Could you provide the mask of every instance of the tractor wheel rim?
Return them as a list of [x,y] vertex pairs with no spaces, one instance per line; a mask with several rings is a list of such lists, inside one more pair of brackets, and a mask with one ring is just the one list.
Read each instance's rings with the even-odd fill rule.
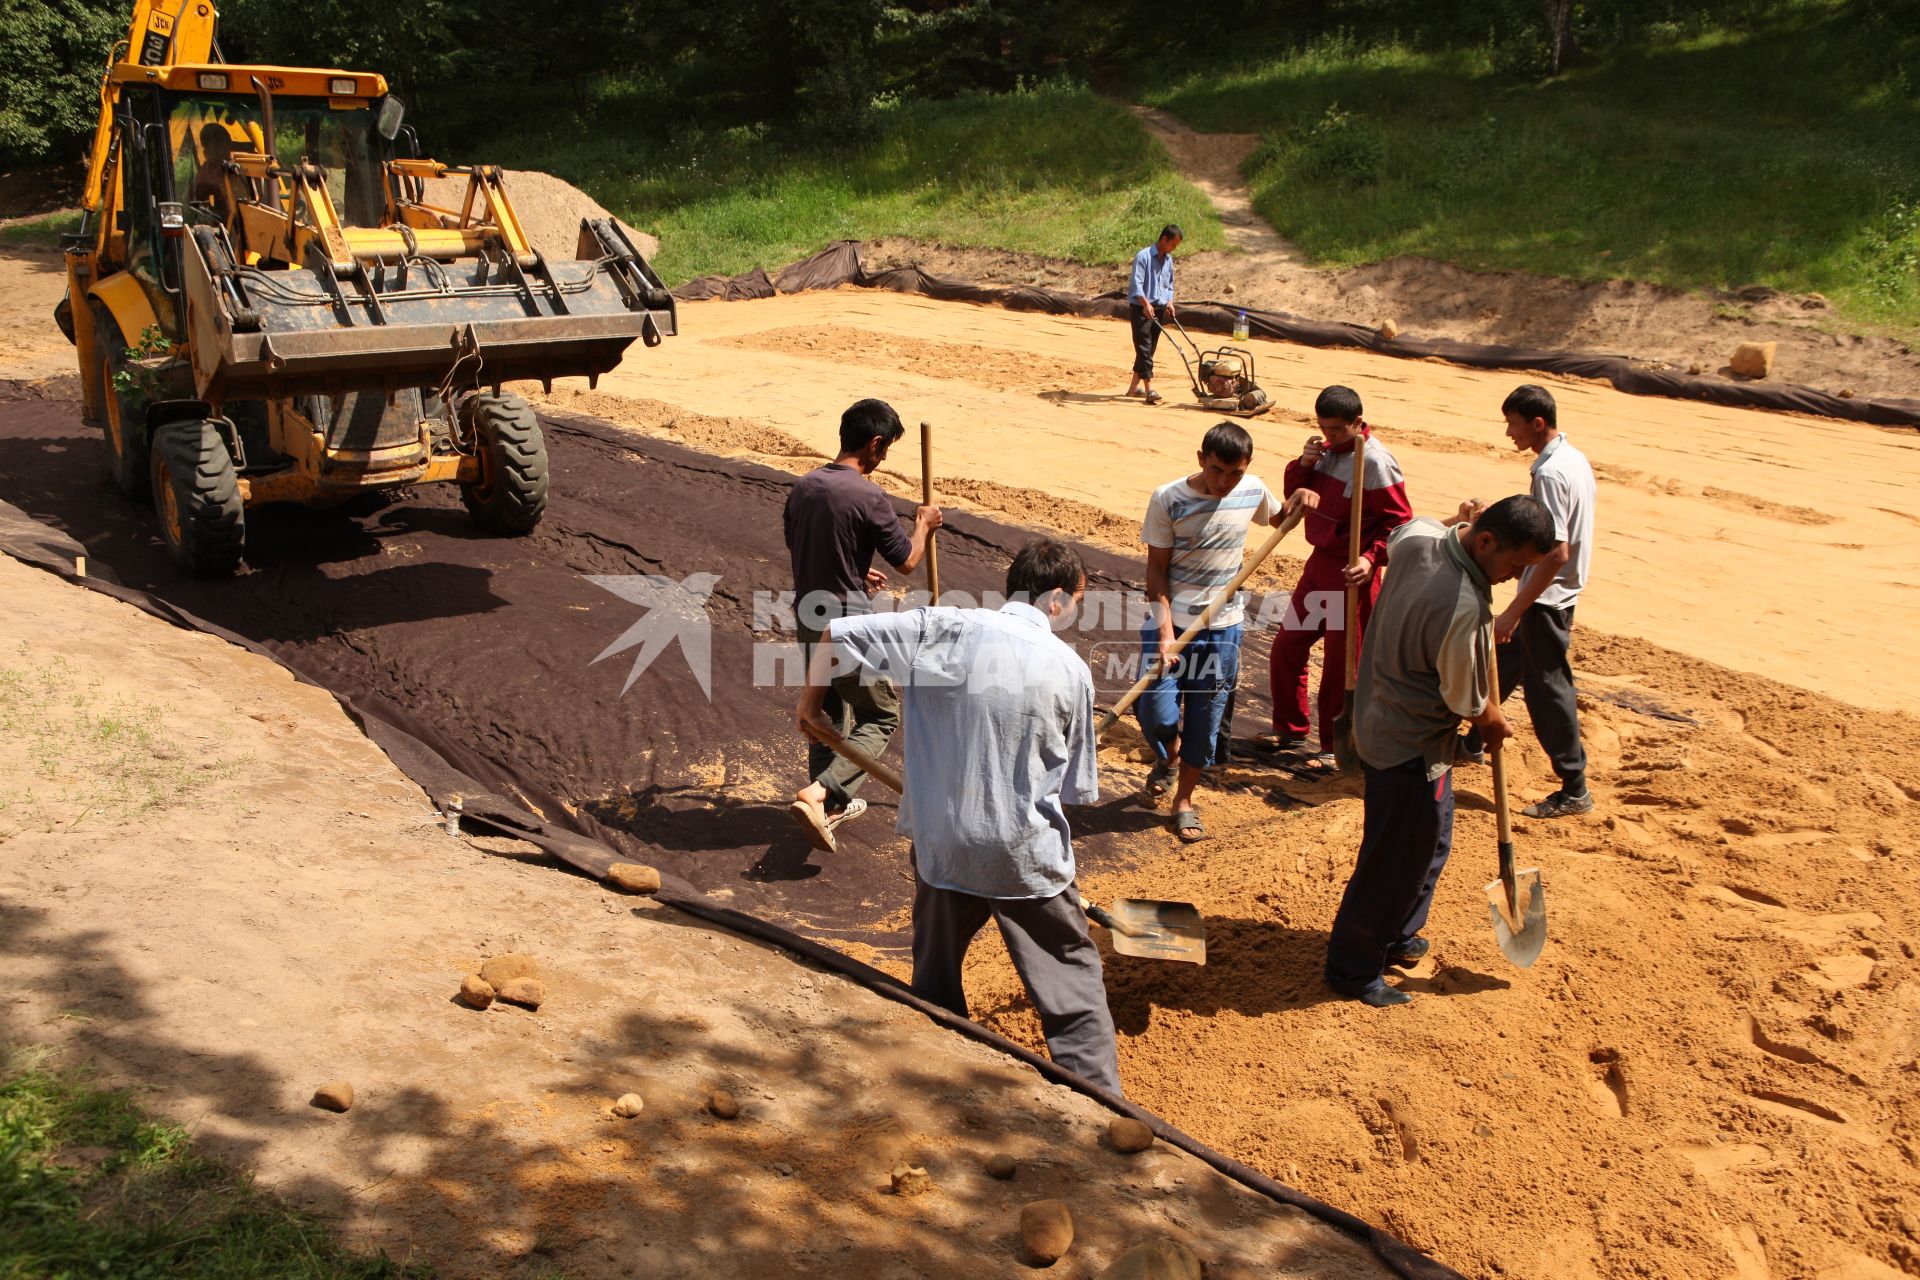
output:
[[178,499],[173,485],[168,477],[160,477],[161,482],[155,486],[159,491],[159,503],[162,527],[169,541],[176,546],[183,542],[183,529]]

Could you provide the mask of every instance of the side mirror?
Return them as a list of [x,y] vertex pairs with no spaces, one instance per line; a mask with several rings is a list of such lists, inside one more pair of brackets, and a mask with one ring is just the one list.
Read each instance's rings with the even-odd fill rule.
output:
[[381,137],[391,143],[399,133],[404,119],[405,109],[403,103],[397,98],[389,95],[382,102],[376,120],[376,130]]

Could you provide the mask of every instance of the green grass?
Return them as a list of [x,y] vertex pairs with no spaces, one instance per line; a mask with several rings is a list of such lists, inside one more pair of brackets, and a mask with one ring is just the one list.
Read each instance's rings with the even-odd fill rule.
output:
[[1424,51],[1396,45],[1361,46],[1336,40],[1238,71],[1205,73],[1144,95],[1201,129],[1261,132],[1265,140],[1248,167],[1257,207],[1286,236],[1323,264],[1349,265],[1416,253],[1479,268],[1509,268],[1581,279],[1638,278],[1685,287],[1735,287],[1755,283],[1826,294],[1848,323],[1910,333],[1920,329],[1920,70],[1920,38],[1906,25],[1862,20],[1862,8],[1827,0],[1802,0],[1748,32],[1673,30],[1651,43],[1612,53],[1541,84],[1503,75],[1491,50]]
[[197,1153],[183,1128],[148,1117],[128,1092],[99,1087],[79,1071],[51,1069],[44,1051],[14,1052],[0,1062],[0,1280],[60,1280],[83,1276],[130,1280],[347,1280],[423,1276],[426,1272],[346,1250],[333,1241],[319,1222],[253,1187],[246,1176]]
[[468,158],[543,169],[578,184],[631,224],[662,237],[658,268],[671,284],[702,274],[782,265],[840,238],[910,235],[959,245],[1019,250],[1088,263],[1121,263],[1171,220],[1184,224],[1190,249],[1224,247],[1224,236],[1206,197],[1177,174],[1167,154],[1121,106],[1078,87],[1050,86],[1017,93],[896,104],[880,111],[877,135],[866,144],[800,146],[749,128],[707,133],[674,129],[671,149],[648,150],[643,130],[570,126],[547,115],[539,133],[507,133],[476,141]]
[[79,229],[82,216],[78,210],[55,213],[36,218],[26,219],[0,228],[0,245],[16,247],[57,247],[61,236]]

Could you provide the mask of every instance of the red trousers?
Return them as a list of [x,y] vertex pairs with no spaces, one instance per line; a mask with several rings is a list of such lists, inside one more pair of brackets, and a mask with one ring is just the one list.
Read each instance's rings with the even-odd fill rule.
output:
[[[1345,691],[1345,557],[1337,552],[1325,555],[1322,548],[1310,556],[1270,650],[1270,682],[1275,734],[1306,738],[1312,725],[1308,700],[1309,652],[1323,634],[1326,638],[1317,712],[1321,750],[1333,750],[1333,723],[1343,707]],[[1358,593],[1359,633],[1362,639],[1380,588],[1380,574],[1376,571]]]

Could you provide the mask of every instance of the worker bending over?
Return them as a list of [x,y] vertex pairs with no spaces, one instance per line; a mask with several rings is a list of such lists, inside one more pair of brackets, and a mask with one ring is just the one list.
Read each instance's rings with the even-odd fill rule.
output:
[[[1272,732],[1255,738],[1256,745],[1287,755],[1306,755],[1302,769],[1335,773],[1333,724],[1344,703],[1346,656],[1344,590],[1357,587],[1357,644],[1363,639],[1380,587],[1380,564],[1390,534],[1412,518],[1403,475],[1391,451],[1371,434],[1358,393],[1346,386],[1325,387],[1316,400],[1315,411],[1320,434],[1309,437],[1300,456],[1285,467],[1284,494],[1309,507],[1303,530],[1312,549],[1270,650],[1270,683],[1273,713]],[[1348,564],[1354,503],[1353,466],[1356,440],[1365,436],[1364,465],[1366,474],[1360,504],[1360,556]],[[1324,634],[1325,641],[1317,709],[1318,753],[1307,751],[1315,720],[1309,713],[1309,654]]]
[[1420,932],[1426,923],[1434,889],[1450,851],[1454,805],[1451,773],[1462,719],[1471,720],[1492,750],[1512,734],[1488,685],[1492,586],[1516,577],[1555,545],[1552,520],[1540,502],[1517,494],[1452,527],[1422,518],[1398,528],[1387,546],[1391,567],[1376,607],[1371,635],[1360,653],[1355,718],[1356,747],[1364,768],[1363,834],[1357,861],[1332,926],[1325,975],[1335,992],[1379,1008],[1408,1003],[1412,996],[1384,983],[1385,968],[1410,966],[1430,949]]
[[1092,677],[1084,661],[1052,632],[1072,623],[1084,592],[1086,573],[1078,555],[1064,543],[1041,539],[1019,551],[1006,576],[1007,604],[997,611],[938,607],[835,620],[824,630],[796,713],[800,731],[817,738],[832,732],[821,711],[837,666],[861,681],[894,680],[903,688],[905,782],[896,829],[911,840],[915,878],[912,991],[931,1002],[968,1017],[962,965],[971,939],[991,916],[1035,1008],[1054,1062],[1116,1093],[1120,1092],[1114,1027],[1106,997],[1102,967],[1076,888],[1071,833],[1063,806],[1095,802],[1098,784]]

